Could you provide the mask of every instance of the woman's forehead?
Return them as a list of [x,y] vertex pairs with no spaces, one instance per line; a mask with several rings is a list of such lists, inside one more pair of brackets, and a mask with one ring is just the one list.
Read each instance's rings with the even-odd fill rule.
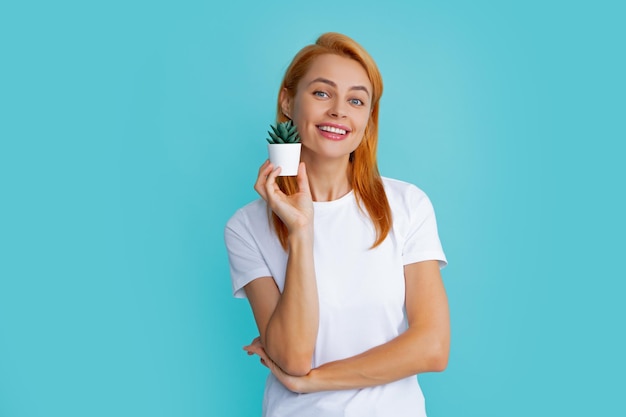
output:
[[312,61],[311,65],[299,83],[301,85],[308,85],[317,80],[326,80],[332,82],[338,87],[343,87],[364,86],[370,93],[372,90],[372,86],[366,71],[360,63],[353,59],[333,54],[325,54],[317,57]]

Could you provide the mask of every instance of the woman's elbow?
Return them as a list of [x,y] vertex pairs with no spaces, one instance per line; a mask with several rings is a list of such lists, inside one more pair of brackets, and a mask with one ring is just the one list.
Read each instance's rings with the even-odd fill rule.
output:
[[312,359],[313,355],[312,352],[306,351],[297,352],[293,350],[289,351],[283,351],[276,355],[275,363],[286,373],[293,376],[305,376],[312,370]]
[[310,360],[293,358],[295,359],[285,360],[283,365],[279,365],[284,372],[292,376],[300,377],[301,376],[306,376],[312,369]]
[[305,376],[311,371],[312,365],[313,351],[309,349],[298,349],[293,347],[290,349],[272,349],[271,344],[266,351],[268,355],[281,370],[290,375],[295,376]]
[[436,355],[431,358],[430,364],[431,372],[442,372],[447,368],[448,362],[448,355],[443,353],[439,353],[441,354]]
[[449,356],[449,346],[446,344],[436,344],[432,349],[429,355],[428,362],[428,367],[430,368],[430,372],[442,372],[447,368]]
[[426,372],[442,372],[447,368],[449,356],[449,344],[437,341],[430,344],[427,349],[422,350],[418,360],[420,362],[418,366],[419,369],[417,373]]

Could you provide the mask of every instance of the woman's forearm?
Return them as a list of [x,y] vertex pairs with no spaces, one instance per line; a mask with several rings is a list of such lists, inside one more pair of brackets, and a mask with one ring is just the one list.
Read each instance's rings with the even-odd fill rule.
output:
[[448,304],[437,261],[424,261],[405,266],[405,304],[408,326],[406,331],[388,342],[346,359],[328,363],[312,371],[302,382],[310,384],[309,388],[315,391],[362,388],[391,382],[420,373],[442,371],[447,366],[450,344],[450,329]]
[[439,372],[444,370],[447,365],[449,349],[449,340],[445,337],[438,336],[436,332],[421,332],[416,329],[409,329],[404,333],[385,344],[376,347],[356,356],[341,360],[327,363],[318,368],[312,370],[303,380],[299,381],[300,387],[295,388],[301,392],[311,392],[331,390],[356,389],[385,384],[424,372]]
[[287,264],[284,289],[266,328],[265,338],[262,342],[269,357],[275,362],[286,372],[292,375],[306,375],[310,370],[318,331],[319,319],[319,311],[318,296],[314,265],[313,250],[313,235],[312,228],[306,228],[290,234],[288,242],[289,255]]

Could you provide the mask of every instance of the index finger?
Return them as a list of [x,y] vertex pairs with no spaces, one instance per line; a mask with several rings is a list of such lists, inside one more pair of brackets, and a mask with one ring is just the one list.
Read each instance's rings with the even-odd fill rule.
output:
[[[279,166],[269,172],[266,178],[264,186],[267,197],[270,198],[278,191],[280,191],[280,189],[276,183],[276,178],[283,169]],[[273,165],[270,166],[273,168]]]
[[257,179],[255,183],[254,188],[261,196],[265,200],[267,200],[267,195],[265,191],[265,187],[264,184],[267,180],[267,178],[272,169],[272,166],[269,159],[263,163],[259,169]]

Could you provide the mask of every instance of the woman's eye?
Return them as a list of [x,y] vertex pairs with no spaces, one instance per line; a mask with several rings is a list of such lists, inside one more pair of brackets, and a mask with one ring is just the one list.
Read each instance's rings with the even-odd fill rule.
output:
[[324,98],[328,97],[328,94],[326,92],[320,91],[314,91],[313,95]]
[[349,101],[350,103],[355,105],[360,106],[364,105],[364,102],[362,100],[358,99],[350,99]]

